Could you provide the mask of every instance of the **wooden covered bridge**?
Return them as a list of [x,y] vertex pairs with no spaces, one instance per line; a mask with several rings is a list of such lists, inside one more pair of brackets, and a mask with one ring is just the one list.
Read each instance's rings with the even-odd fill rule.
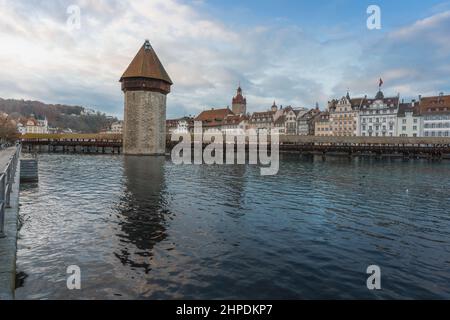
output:
[[[282,135],[279,139],[280,143],[279,148],[281,152],[311,153],[320,154],[340,154],[352,156],[367,155],[381,156],[385,155],[409,157],[444,158],[450,158],[450,138],[426,137],[421,138],[403,137],[333,137],[299,136]],[[27,134],[22,137],[23,150],[27,152],[66,152],[89,153],[122,153],[122,134]],[[172,142],[168,136],[167,143],[167,151],[169,152],[177,142]]]
[[115,153],[120,154],[122,151],[122,134],[26,134],[21,137],[23,151],[28,152],[57,152],[90,153]]
[[417,137],[327,137],[305,136],[284,136],[280,138],[280,150],[305,153],[311,153],[328,154],[333,153],[354,156],[367,155],[372,156],[400,156],[408,158],[420,157],[431,158],[450,158],[450,138],[425,137],[421,138]]

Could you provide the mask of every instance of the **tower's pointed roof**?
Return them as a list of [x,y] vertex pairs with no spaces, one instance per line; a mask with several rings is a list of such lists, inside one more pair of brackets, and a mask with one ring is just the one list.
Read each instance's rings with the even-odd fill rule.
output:
[[164,81],[170,84],[174,84],[165,70],[156,53],[147,39],[144,44],[139,51],[126,70],[122,76],[121,81],[125,78],[148,78],[160,80]]

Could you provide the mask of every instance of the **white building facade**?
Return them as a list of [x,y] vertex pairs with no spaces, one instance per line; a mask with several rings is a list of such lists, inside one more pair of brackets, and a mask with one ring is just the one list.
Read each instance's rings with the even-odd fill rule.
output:
[[421,98],[419,103],[421,116],[422,116],[422,131],[424,137],[450,137],[450,95],[445,95],[442,93],[438,96],[434,96]]
[[382,92],[380,90],[374,99],[369,99],[365,98],[361,103],[361,108],[359,114],[360,134],[361,136],[380,137],[388,136],[393,137],[397,136],[397,117],[399,109],[399,96],[395,97],[385,98]]
[[118,121],[111,124],[111,128],[110,133],[118,134],[122,134],[123,130],[123,121]]
[[37,120],[34,118],[30,118],[25,120],[20,120],[17,126],[18,131],[23,134],[48,134],[49,132],[48,122],[46,118]]
[[400,104],[399,109],[397,120],[397,135],[401,137],[420,137],[422,132],[422,118],[419,113],[419,108],[415,101],[410,104]]

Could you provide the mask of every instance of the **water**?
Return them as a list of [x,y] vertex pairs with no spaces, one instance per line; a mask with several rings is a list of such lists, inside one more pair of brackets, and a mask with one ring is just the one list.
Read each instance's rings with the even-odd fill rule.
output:
[[[40,180],[38,185],[23,185],[21,193],[21,220],[23,224],[18,245],[18,272],[22,272],[23,285],[15,291],[18,299],[282,299],[332,299],[362,298],[367,299],[450,298],[450,162],[353,160],[333,158],[325,160],[288,155],[283,156],[278,176],[261,177],[257,166],[175,166],[166,158],[41,154],[39,158]],[[82,273],[82,290],[69,291],[66,286],[66,267],[78,264]],[[366,268],[373,264],[381,266],[381,291],[369,291],[366,286]]]

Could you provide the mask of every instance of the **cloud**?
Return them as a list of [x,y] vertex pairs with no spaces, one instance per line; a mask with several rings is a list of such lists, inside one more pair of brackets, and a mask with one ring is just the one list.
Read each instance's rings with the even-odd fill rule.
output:
[[52,5],[47,1],[19,1],[12,5],[4,0],[0,2],[0,27],[8,32],[0,32],[0,41],[8,44],[6,49],[0,53],[0,75],[12,81],[0,90],[0,96],[33,98],[45,101],[78,104],[94,106],[118,115],[122,112],[123,98],[117,81],[145,38],[149,38],[175,83],[169,99],[168,116],[177,116],[183,113],[195,113],[207,107],[229,105],[238,83],[241,82],[249,99],[250,109],[268,108],[274,99],[285,104],[310,105],[325,96],[324,89],[327,85],[319,84],[320,76],[316,67],[333,70],[336,61],[328,63],[326,47],[304,33],[301,28],[291,25],[257,25],[235,30],[196,10],[197,3],[192,6],[173,0],[133,1],[123,0],[109,1],[78,0],[81,11],[81,29],[70,32],[66,29],[67,9],[73,1],[59,1]]
[[[450,18],[450,11],[444,11],[446,12],[439,13],[427,18],[419,20],[410,26],[403,27],[398,30],[394,31],[389,34],[389,39],[400,40],[406,40],[416,39],[417,35],[425,33],[429,35],[431,34],[430,31],[438,29],[436,30],[446,31],[439,28],[443,25],[447,23]],[[442,31],[437,34],[442,36]],[[427,40],[432,40],[436,37],[433,37]]]
[[[229,106],[238,83],[242,83],[251,111],[268,108],[275,99],[279,104],[311,107],[317,100],[323,107],[330,98],[342,96],[349,87],[353,93],[363,94],[375,87],[381,75],[392,92],[400,91],[404,94],[444,91],[448,86],[446,82],[449,68],[449,45],[444,36],[449,29],[450,13],[443,12],[382,36],[367,37],[362,41],[349,32],[336,27],[329,30],[330,36],[318,39],[307,33],[300,26],[284,21],[272,20],[258,25],[230,26],[201,10],[202,0],[188,3],[177,0],[106,0],[12,1],[0,0],[0,39],[2,46],[0,53],[0,97],[34,99],[50,102],[92,106],[109,113],[121,116],[123,109],[123,98],[118,80],[146,38],[150,40],[174,82],[173,90],[168,99],[168,117],[196,114],[204,108]],[[66,24],[68,7],[75,3],[81,8],[81,30],[68,31]]]
[[373,92],[369,92],[369,95],[374,95],[379,77],[383,77],[385,84],[385,89],[391,96],[399,93],[406,98],[413,98],[420,94],[427,95],[435,95],[442,91],[448,91],[450,87],[448,79],[448,71],[450,67],[450,44],[448,40],[448,30],[450,30],[450,11],[445,11],[417,21],[412,24],[386,34],[374,42],[365,42],[358,60],[361,64],[348,69],[345,77],[349,80],[336,84],[334,92],[343,92],[346,87],[350,87],[353,92],[358,95],[364,94],[368,88],[374,88]]

